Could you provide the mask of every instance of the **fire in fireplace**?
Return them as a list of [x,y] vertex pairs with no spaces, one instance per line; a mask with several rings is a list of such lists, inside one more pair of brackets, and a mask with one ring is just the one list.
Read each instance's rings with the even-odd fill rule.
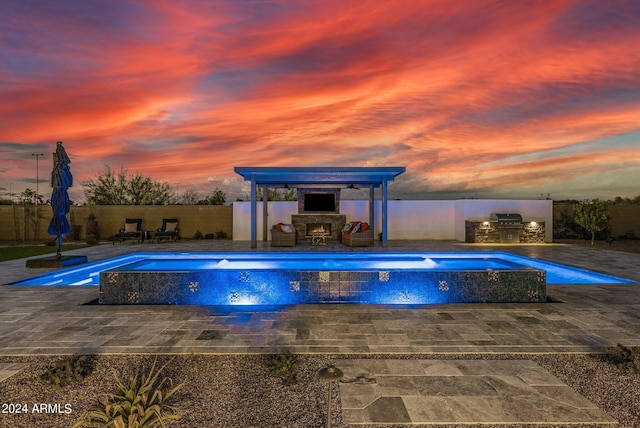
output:
[[326,235],[330,235],[331,233],[331,224],[329,223],[307,223],[306,226],[306,236],[310,236],[314,233],[323,233]]

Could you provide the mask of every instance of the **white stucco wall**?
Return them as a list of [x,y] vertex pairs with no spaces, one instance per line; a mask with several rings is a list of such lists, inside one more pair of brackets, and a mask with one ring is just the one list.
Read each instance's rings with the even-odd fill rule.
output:
[[413,200],[399,201],[393,200],[388,202],[388,238],[391,240],[395,239],[404,240],[429,239],[449,240],[454,238],[454,201],[445,201]]
[[[553,200],[491,200],[469,199],[467,200],[405,200],[401,201],[393,200],[388,201],[388,240],[419,240],[423,239],[456,240],[465,242],[465,220],[472,218],[489,218],[490,212],[503,211],[520,213],[525,221],[546,221],[546,242],[552,242],[553,234]],[[233,240],[250,240],[250,202],[233,202]],[[279,222],[290,223],[292,214],[296,214],[298,206],[296,201],[268,202],[268,227]],[[368,200],[340,200],[340,212],[347,215],[347,221],[359,220],[369,221]],[[381,232],[381,200],[375,200],[375,233]],[[257,238],[262,241],[262,202],[257,202]]]

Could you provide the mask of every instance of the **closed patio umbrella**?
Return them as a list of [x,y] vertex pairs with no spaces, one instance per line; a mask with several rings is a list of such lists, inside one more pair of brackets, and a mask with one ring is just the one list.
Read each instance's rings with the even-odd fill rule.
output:
[[53,168],[51,176],[51,185],[53,189],[51,197],[51,203],[53,214],[48,230],[48,234],[57,236],[57,254],[60,258],[62,236],[70,234],[70,226],[66,216],[69,212],[71,203],[68,193],[68,189],[72,186],[73,181],[69,166],[70,160],[63,146],[61,141],[56,143],[56,150],[53,154]]

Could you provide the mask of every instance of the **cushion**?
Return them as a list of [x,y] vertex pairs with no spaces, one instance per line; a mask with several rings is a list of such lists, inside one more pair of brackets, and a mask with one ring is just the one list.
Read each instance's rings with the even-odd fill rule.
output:
[[369,227],[368,223],[364,222],[361,223],[360,232],[363,232],[369,229]]
[[351,229],[351,233],[355,233],[359,232],[361,227],[361,223],[359,222],[358,221]]
[[349,233],[351,231],[351,227],[352,227],[350,223],[347,223],[341,230],[342,233]]
[[283,232],[290,233],[294,232],[293,226],[289,224],[282,224],[281,227],[281,231]]
[[165,232],[175,232],[176,228],[177,228],[178,224],[177,222],[168,222],[166,223]]
[[283,223],[279,223],[275,225],[274,224],[274,228],[279,231],[281,232],[283,231],[282,228]]
[[125,223],[125,233],[139,232],[138,231],[138,223],[136,222],[134,223]]

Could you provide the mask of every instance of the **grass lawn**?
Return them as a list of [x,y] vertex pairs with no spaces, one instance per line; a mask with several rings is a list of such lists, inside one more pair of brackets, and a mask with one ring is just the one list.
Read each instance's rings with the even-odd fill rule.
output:
[[[40,245],[12,246],[0,247],[0,262],[10,260],[47,254],[55,254],[58,247],[41,244]],[[86,247],[86,244],[71,244],[62,246],[62,252]]]

